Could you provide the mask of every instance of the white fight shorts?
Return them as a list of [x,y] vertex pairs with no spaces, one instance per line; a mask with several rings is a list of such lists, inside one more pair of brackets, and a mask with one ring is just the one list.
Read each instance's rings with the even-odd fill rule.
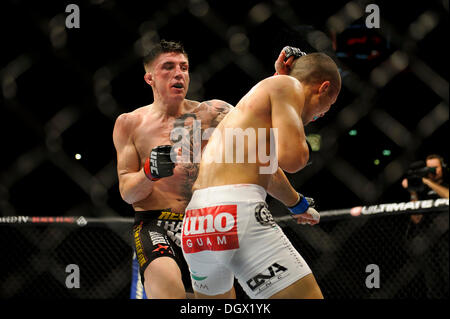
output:
[[212,187],[195,191],[186,211],[183,223],[182,238],[183,254],[189,266],[193,288],[197,292],[207,295],[216,295],[224,293],[232,289],[235,276],[246,293],[251,299],[266,299],[297,281],[312,272],[309,267],[301,256],[292,245],[281,229],[275,222],[265,202],[266,192],[264,188],[258,185],[250,184],[240,184]]

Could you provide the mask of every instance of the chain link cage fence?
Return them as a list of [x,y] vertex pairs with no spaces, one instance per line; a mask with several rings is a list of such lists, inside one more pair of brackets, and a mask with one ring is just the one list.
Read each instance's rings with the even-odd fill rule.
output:
[[[127,298],[130,294],[132,247],[131,227],[128,223],[108,222],[81,227],[76,224],[42,223],[37,222],[32,225],[2,225],[0,233],[2,244],[0,250],[2,255],[1,285],[0,298],[66,299],[70,298],[83,299],[104,299]],[[66,279],[69,274],[66,270],[67,265],[78,265],[80,272],[80,287],[71,289],[66,286]]]
[[[348,220],[336,220],[323,223],[319,229],[311,228],[304,228],[297,230],[293,227],[283,227],[284,231],[311,267],[325,298],[338,299],[447,299],[449,286],[448,251],[448,213],[430,213],[425,216],[426,220],[417,226],[411,222],[410,215],[404,215],[373,217],[366,217]],[[375,287],[370,285],[370,269],[375,266],[379,271],[379,284]]]
[[[279,215],[276,219],[289,239],[311,267],[326,299],[448,299],[449,277],[448,199],[444,204],[421,213],[424,219],[418,226],[410,221],[411,213],[370,215],[351,217],[348,210],[341,214],[322,212],[322,223],[313,227],[296,225],[289,217]],[[102,219],[87,219],[83,217],[16,217],[3,218],[0,229],[2,265],[0,298],[103,299],[141,299],[133,286],[132,262],[133,254],[131,229],[133,220],[128,218]],[[70,264],[79,267],[79,287],[70,287],[66,281],[70,273],[67,268]],[[248,298],[236,281],[237,298],[244,299]],[[379,277],[372,284],[370,267],[376,267]]]

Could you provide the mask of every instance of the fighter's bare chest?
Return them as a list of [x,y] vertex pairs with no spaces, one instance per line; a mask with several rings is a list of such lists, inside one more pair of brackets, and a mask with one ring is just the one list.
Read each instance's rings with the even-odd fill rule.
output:
[[196,112],[187,113],[175,118],[170,118],[164,121],[155,119],[150,116],[144,119],[136,129],[135,128],[134,141],[135,146],[142,159],[143,158],[147,157],[151,150],[153,148],[159,145],[172,145],[177,142],[182,138],[192,138],[195,130],[202,130],[211,125],[209,119]]

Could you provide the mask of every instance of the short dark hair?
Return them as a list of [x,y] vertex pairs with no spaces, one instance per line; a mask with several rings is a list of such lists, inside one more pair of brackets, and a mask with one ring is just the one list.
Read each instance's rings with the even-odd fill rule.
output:
[[290,75],[297,78],[301,82],[307,84],[319,84],[325,81],[329,81],[333,89],[330,93],[332,92],[337,94],[341,88],[341,79],[337,65],[331,57],[324,53],[318,52],[314,52],[301,57],[294,61]]
[[159,43],[152,47],[148,53],[144,56],[143,61],[144,68],[145,68],[155,60],[160,54],[165,53],[170,53],[172,52],[184,54],[188,59],[188,56],[186,52],[182,43],[181,42],[161,40]]
[[438,159],[440,162],[442,168],[445,168],[446,166],[445,162],[444,161],[443,157],[439,156],[441,155],[435,154],[431,154],[426,157],[426,160],[434,159]]

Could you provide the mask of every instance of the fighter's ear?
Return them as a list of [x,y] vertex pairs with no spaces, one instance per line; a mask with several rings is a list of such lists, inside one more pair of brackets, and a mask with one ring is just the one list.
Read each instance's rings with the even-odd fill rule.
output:
[[319,94],[327,93],[330,87],[330,81],[326,81],[322,82],[322,83],[319,88]]
[[150,72],[146,72],[144,76],[144,78],[145,82],[151,86],[152,86],[153,82],[152,78],[152,74]]

